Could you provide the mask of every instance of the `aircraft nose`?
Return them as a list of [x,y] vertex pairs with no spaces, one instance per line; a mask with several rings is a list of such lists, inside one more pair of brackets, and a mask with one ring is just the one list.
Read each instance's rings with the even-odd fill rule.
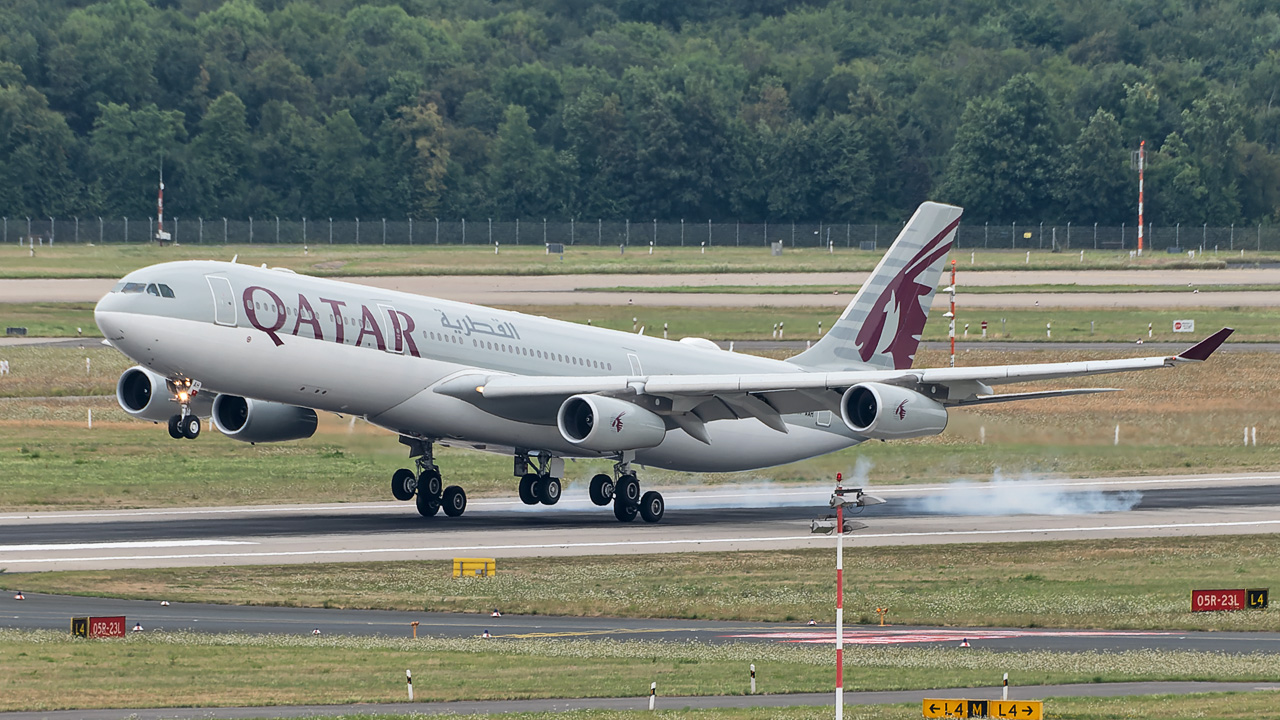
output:
[[96,304],[94,311],[95,322],[106,339],[111,340],[120,340],[125,336],[121,321],[121,296],[116,293],[109,293]]

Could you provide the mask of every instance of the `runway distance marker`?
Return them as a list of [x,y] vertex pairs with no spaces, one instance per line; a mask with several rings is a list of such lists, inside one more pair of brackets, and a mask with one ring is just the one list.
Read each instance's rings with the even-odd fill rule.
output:
[[989,717],[997,718],[1011,718],[1019,720],[1043,720],[1043,701],[990,701]]
[[966,700],[931,699],[926,698],[922,702],[923,718],[968,718]]

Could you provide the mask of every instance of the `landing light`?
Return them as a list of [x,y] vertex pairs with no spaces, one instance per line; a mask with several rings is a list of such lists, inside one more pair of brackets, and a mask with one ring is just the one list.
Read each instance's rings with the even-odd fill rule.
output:
[[189,394],[185,391],[180,391],[177,396],[180,403],[184,403],[188,402]]

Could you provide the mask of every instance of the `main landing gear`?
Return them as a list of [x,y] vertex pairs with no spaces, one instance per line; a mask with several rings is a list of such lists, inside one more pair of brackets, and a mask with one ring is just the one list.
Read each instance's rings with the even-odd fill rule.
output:
[[168,381],[169,387],[180,406],[180,412],[170,417],[168,421],[168,430],[171,437],[175,439],[194,439],[199,436],[201,429],[201,420],[191,412],[191,402],[199,392],[201,382],[187,379],[180,381]]
[[607,475],[597,475],[592,480],[590,488],[591,500],[598,505],[604,505],[612,501],[616,518],[621,522],[630,522],[639,514],[645,522],[656,523],[663,517],[665,510],[665,503],[661,494],[655,491],[642,493],[638,478],[631,466],[629,458],[625,456],[614,465],[616,483]]
[[391,483],[392,494],[397,500],[406,501],[416,498],[416,507],[423,517],[434,517],[442,508],[447,516],[456,517],[462,515],[466,508],[467,502],[465,491],[459,486],[442,487],[442,476],[433,459],[433,443],[401,435],[400,442],[410,447],[410,456],[414,459],[417,473],[407,469],[397,470],[393,475]]
[[528,451],[516,450],[513,473],[520,478],[519,487],[519,497],[524,504],[531,505],[540,504],[553,505],[560,501],[562,485],[559,475],[563,473],[563,460],[544,453],[538,453],[532,456]]

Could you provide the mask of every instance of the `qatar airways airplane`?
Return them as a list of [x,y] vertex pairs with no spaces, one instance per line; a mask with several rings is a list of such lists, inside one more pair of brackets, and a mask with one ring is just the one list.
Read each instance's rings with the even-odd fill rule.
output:
[[589,494],[595,505],[612,505],[617,520],[658,522],[666,510],[661,493],[641,491],[636,465],[697,472],[749,471],[826,454],[872,439],[888,440],[940,434],[946,427],[949,407],[1109,391],[1101,387],[995,394],[993,385],[1155,368],[1206,359],[1233,331],[1227,327],[1179,355],[1064,363],[916,369],[911,366],[962,209],[930,202],[920,206],[869,278],[825,336],[805,351],[784,361],[724,351],[705,339],[666,340],[435,298],[296,274],[290,270],[211,261],[170,261],[127,274],[96,306],[95,318],[108,343],[138,363],[118,379],[117,400],[130,416],[167,424],[174,438],[196,438],[204,416],[230,438],[253,443],[308,439],[317,427],[317,410],[357,416],[398,434],[416,466],[393,473],[390,490],[398,500],[414,500],[422,516],[463,514],[467,494],[458,486],[445,487],[432,451],[437,444],[512,454],[520,499],[529,504],[558,502],[565,458],[612,458],[614,473],[593,476]]

